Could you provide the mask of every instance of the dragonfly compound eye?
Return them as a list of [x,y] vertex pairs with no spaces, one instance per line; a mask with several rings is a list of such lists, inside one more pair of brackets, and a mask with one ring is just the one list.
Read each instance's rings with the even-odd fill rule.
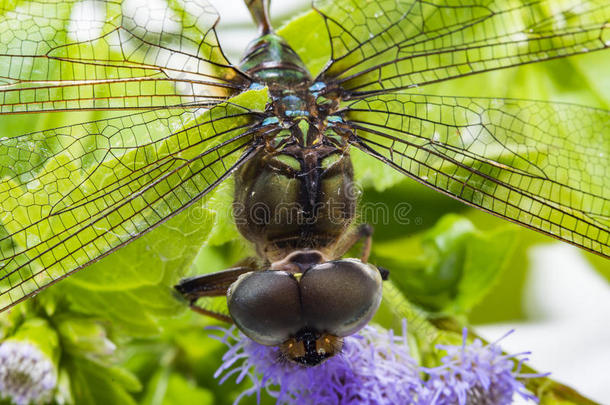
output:
[[339,337],[351,335],[366,325],[375,313],[380,303],[382,295],[382,281],[379,271],[373,266],[354,259],[343,259],[324,263],[316,265],[307,270],[301,278],[300,283],[303,317],[307,325],[319,331],[323,331]]
[[251,272],[241,275],[230,287],[227,293],[228,308],[232,318],[241,331],[252,340],[265,345],[278,345],[284,342],[292,335],[301,328],[302,323],[298,282],[291,273],[283,271],[275,271],[270,270]]

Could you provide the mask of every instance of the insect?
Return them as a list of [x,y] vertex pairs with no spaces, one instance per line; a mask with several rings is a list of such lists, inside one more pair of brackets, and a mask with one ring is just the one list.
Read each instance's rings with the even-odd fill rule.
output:
[[[331,49],[330,60],[314,78],[285,40],[273,33],[263,0],[245,1],[261,31],[240,64],[231,64],[222,52],[215,33],[216,13],[203,1],[183,1],[146,7],[136,1],[33,1],[18,5],[2,3],[0,26],[0,90],[3,115],[65,111],[119,112],[113,116],[0,139],[0,250],[0,307],[9,307],[125,245],[197,201],[234,173],[236,178],[236,202],[249,208],[236,213],[241,233],[255,244],[268,272],[245,265],[223,273],[185,280],[177,287],[188,298],[227,293],[229,309],[239,327],[256,340],[281,346],[290,359],[314,365],[340,349],[340,338],[365,324],[377,307],[384,271],[367,264],[370,233],[366,227],[351,228],[355,199],[348,193],[352,182],[350,150],[357,148],[417,181],[476,207],[604,256],[609,257],[610,168],[608,164],[610,112],[574,105],[520,100],[430,96],[408,91],[415,87],[512,66],[605,49],[610,46],[610,6],[603,1],[586,1],[570,6],[542,0],[522,5],[504,1],[471,0],[456,5],[410,0],[377,3],[314,1],[314,7],[326,23]],[[270,95],[262,109],[240,105],[239,94],[267,87]],[[268,220],[282,214],[285,203],[298,205],[289,219],[272,222],[256,217],[254,207],[263,206]],[[365,251],[360,259],[339,259],[359,238],[365,239]],[[72,21],[76,9],[90,17],[85,29]],[[353,286],[354,294],[342,294],[343,286]],[[321,305],[329,297],[336,300],[332,305]]]

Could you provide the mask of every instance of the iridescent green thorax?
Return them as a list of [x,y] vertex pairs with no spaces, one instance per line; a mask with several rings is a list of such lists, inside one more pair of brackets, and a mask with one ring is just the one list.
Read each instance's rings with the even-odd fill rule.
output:
[[252,80],[254,86],[267,86],[270,92],[271,102],[267,109],[269,117],[262,122],[266,134],[270,135],[268,146],[275,150],[294,142],[305,148],[317,147],[330,141],[329,137],[342,138],[334,131],[328,131],[339,124],[340,117],[332,115],[338,105],[337,101],[319,96],[322,84],[313,83],[308,71],[301,59],[291,47],[279,36],[271,32],[264,34],[250,44],[240,67]]
[[303,62],[293,49],[288,45],[284,39],[274,33],[268,33],[258,38],[250,44],[239,68],[246,73],[258,84],[268,86],[273,96],[279,96],[286,91],[293,92],[302,87],[306,88],[311,80],[309,73]]

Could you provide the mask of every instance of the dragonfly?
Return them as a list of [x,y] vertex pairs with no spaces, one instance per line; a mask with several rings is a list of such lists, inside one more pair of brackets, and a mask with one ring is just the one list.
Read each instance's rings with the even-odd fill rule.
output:
[[[353,180],[349,150],[359,150],[419,182],[460,201],[603,256],[610,257],[610,135],[610,111],[576,105],[527,100],[426,95],[413,88],[495,70],[610,48],[610,7],[605,0],[579,2],[466,0],[458,3],[412,0],[383,2],[314,0],[313,8],[324,21],[331,50],[329,59],[320,72],[312,76],[299,56],[270,26],[267,1],[245,0],[260,31],[240,63],[232,64],[222,51],[216,32],[219,15],[204,0],[143,3],[135,0],[4,1],[0,6],[0,125],[16,118],[57,112],[90,111],[99,115],[98,119],[18,134],[5,134],[0,141],[0,308],[7,309],[126,245],[199,201],[231,176],[236,176],[236,202],[276,207],[283,202],[299,202],[312,208],[308,212],[297,211],[300,223],[295,227],[261,225],[248,209],[236,214],[242,234],[254,244],[266,268],[288,273],[277,285],[304,281],[303,269],[333,268],[371,285],[361,302],[352,305],[341,320],[329,320],[342,336],[365,324],[378,304],[378,290],[385,271],[367,264],[370,231],[365,227],[352,227],[355,200],[347,192]],[[191,299],[214,284],[236,302],[261,282],[238,268],[214,279],[186,279],[177,287]],[[339,259],[358,239],[365,239],[365,251],[360,259]],[[315,203],[332,199],[341,202],[338,214]],[[234,312],[246,319],[252,312],[235,304]],[[340,342],[330,339],[324,349],[332,353]],[[311,282],[321,291],[332,280]],[[361,314],[352,325],[345,320],[359,310]],[[88,21],[83,26],[75,15]]]

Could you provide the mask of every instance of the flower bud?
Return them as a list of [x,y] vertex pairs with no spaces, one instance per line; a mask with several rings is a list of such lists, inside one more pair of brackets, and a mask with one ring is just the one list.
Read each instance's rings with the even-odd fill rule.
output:
[[59,353],[59,346],[57,334],[44,319],[34,318],[26,321],[19,327],[14,335],[0,343],[0,393],[3,398],[10,398],[16,405],[24,405],[34,402],[39,403],[49,401],[57,383],[57,376]]

